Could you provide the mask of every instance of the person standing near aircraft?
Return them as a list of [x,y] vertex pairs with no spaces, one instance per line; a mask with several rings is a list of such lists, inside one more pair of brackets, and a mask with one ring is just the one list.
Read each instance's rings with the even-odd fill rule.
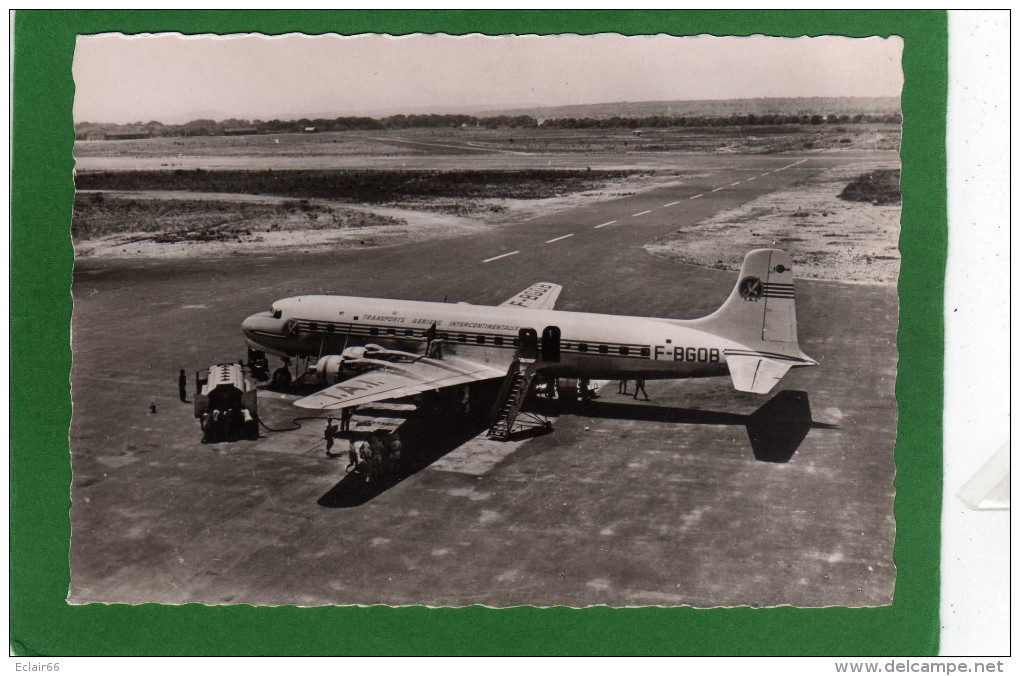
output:
[[374,433],[369,439],[368,443],[371,453],[369,472],[373,481],[379,479],[383,473],[383,457],[386,450],[379,436]]
[[353,407],[349,407],[342,409],[341,414],[341,419],[340,432],[349,432],[351,420],[353,416]]
[[442,355],[440,345],[438,338],[437,326],[435,322],[425,331],[424,335],[426,342],[425,356],[434,359],[441,359]]
[[636,379],[635,384],[635,391],[633,397],[636,401],[638,398],[638,394],[640,393],[644,395],[644,401],[649,401],[648,395],[645,389],[645,381],[642,379]]
[[179,373],[179,377],[178,381],[179,385],[179,393],[180,401],[187,404],[187,379],[186,374],[184,369],[182,368]]
[[367,442],[363,441],[361,447],[359,454],[361,462],[360,461],[359,466],[365,474],[365,483],[369,483],[372,478],[371,466],[372,456],[372,451]]
[[628,394],[628,380],[624,379],[619,381],[618,388],[618,394],[624,394],[624,395]]
[[403,445],[399,437],[395,436],[391,439],[390,448],[390,456],[392,468],[398,468],[401,462]]
[[348,453],[349,463],[346,469],[346,472],[350,472],[357,469],[358,463],[358,455],[356,446],[352,440],[348,439]]
[[583,402],[587,402],[594,398],[589,379],[585,378],[581,378],[577,382],[578,399]]
[[326,427],[324,431],[324,436],[326,447],[326,455],[332,455],[331,450],[334,444],[334,439],[337,429],[332,423],[332,417],[328,418]]

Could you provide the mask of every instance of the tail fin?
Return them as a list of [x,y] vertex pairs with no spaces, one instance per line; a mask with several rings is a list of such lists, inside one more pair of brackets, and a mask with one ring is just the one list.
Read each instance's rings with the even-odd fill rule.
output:
[[694,323],[716,334],[746,345],[749,349],[727,351],[727,360],[735,389],[759,393],[768,392],[791,367],[814,365],[818,363],[803,354],[798,346],[792,264],[790,257],[785,251],[774,249],[756,249],[746,255],[736,284],[726,301],[716,312]]
[[797,338],[792,263],[788,253],[777,249],[756,249],[746,254],[737,282],[724,304],[716,312],[698,321],[710,326],[713,332],[737,340],[751,342],[765,341],[791,344],[796,348]]

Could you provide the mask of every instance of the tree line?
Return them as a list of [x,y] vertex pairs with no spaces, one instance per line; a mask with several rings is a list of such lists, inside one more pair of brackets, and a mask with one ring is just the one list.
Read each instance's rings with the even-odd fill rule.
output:
[[226,135],[422,128],[485,128],[489,129],[514,128],[584,129],[761,126],[875,123],[901,123],[901,113],[830,115],[762,114],[719,116],[669,116],[659,115],[639,117],[578,118],[568,117],[539,120],[529,115],[480,117],[469,115],[444,114],[396,115],[380,118],[363,117],[305,118],[294,120],[252,120],[233,118],[223,120],[199,119],[178,125],[168,125],[156,120],[123,124],[82,122],[75,124],[75,138],[81,140],[95,136],[140,135],[155,137],[221,136]]
[[755,126],[807,125],[836,124],[883,123],[902,123],[902,116],[899,112],[883,114],[826,115],[816,114],[778,114],[714,116],[665,116],[659,115],[640,117],[574,118],[569,117],[549,119],[542,122],[541,126],[545,128],[568,129],[609,128],[631,128],[710,127]]

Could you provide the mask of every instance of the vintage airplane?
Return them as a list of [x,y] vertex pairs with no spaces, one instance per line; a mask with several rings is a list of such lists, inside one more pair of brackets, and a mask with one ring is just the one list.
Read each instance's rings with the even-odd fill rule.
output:
[[[274,302],[270,311],[254,314],[242,323],[249,346],[288,359],[296,357],[315,362],[307,369],[327,388],[294,402],[302,408],[333,410],[441,390],[483,381],[504,379],[490,435],[506,438],[536,376],[599,379],[673,379],[730,376],[735,390],[767,394],[790,369],[818,364],[800,350],[797,339],[792,264],[786,251],[761,248],[747,253],[736,285],[723,305],[713,314],[694,320],[621,316],[552,310],[562,287],[551,283],[537,283],[498,306],[393,300],[338,296],[298,296]],[[278,385],[290,383],[289,370],[282,369],[273,374]]]

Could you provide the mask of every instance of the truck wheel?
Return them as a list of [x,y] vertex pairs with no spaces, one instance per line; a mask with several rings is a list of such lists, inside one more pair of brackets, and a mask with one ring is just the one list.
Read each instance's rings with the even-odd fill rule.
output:
[[282,367],[275,370],[272,375],[272,382],[275,387],[287,387],[292,381],[292,377],[288,369],[284,367]]

